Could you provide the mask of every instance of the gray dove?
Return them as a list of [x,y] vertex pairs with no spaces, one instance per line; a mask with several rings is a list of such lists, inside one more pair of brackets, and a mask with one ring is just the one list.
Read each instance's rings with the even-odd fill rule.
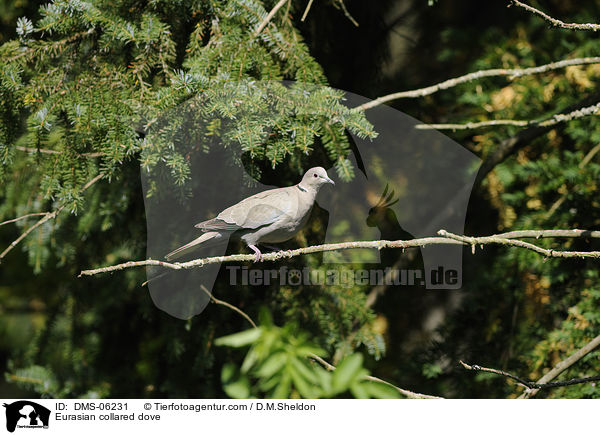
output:
[[278,243],[291,239],[305,224],[308,219],[320,187],[326,183],[336,184],[328,177],[326,170],[321,167],[315,167],[308,170],[303,177],[300,183],[294,186],[273,189],[255,194],[224,210],[212,219],[196,224],[195,227],[201,229],[203,233],[200,237],[166,255],[166,259],[170,260],[183,256],[199,246],[208,247],[220,242],[226,242],[231,234],[237,231],[241,238],[256,254],[256,261],[262,260],[262,254],[256,245],[260,243]]

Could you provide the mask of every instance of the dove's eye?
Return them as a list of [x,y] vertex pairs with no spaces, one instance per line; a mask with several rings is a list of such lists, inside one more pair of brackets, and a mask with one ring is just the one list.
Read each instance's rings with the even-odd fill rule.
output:
[[316,178],[319,176],[315,173],[313,176]]

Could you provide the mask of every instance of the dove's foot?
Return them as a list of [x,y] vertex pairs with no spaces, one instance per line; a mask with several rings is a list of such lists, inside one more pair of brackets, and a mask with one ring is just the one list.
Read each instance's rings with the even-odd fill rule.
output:
[[256,255],[256,259],[253,261],[256,262],[262,261],[262,254],[260,250],[257,247],[253,245],[249,245],[250,248],[254,251]]

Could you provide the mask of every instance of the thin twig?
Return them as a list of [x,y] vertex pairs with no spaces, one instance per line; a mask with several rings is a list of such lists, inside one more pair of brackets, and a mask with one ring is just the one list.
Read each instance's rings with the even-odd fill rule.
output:
[[[62,152],[54,150],[46,149],[31,148],[31,147],[16,146],[15,149],[26,152],[33,153],[52,154],[56,155],[57,154],[62,154]],[[106,154],[99,152],[91,152],[87,153],[82,153],[78,154],[79,156],[93,158],[100,157]]]
[[570,23],[566,23],[560,20],[556,19],[537,9],[533,7],[523,3],[517,0],[509,0],[512,4],[522,8],[538,16],[549,22],[552,26],[566,29],[575,30],[597,31],[600,30],[600,25],[598,24],[587,23],[587,24]]
[[236,312],[242,316],[251,324],[253,328],[257,328],[257,326],[253,320],[243,311],[237,307],[225,301],[218,299],[202,284],[200,284],[200,287],[204,293],[205,292],[214,303],[220,305],[224,306]]
[[540,239],[541,238],[600,238],[600,231],[596,231],[573,229],[567,230],[519,230],[496,234],[493,237],[501,237],[507,239],[530,238]]
[[301,18],[301,22],[304,22],[312,5],[314,0],[309,0],[309,1],[305,10]]
[[446,80],[430,86],[418,89],[393,93],[376,99],[353,108],[354,111],[366,110],[394,100],[408,98],[418,98],[433,94],[439,91],[448,89],[461,84],[488,77],[508,76],[510,80],[524,76],[536,74],[550,71],[576,65],[583,65],[600,63],[600,57],[587,57],[585,58],[579,58],[569,59],[529,68],[497,69],[482,70],[470,73],[454,78]]
[[520,127],[532,125],[536,122],[532,120],[490,120],[486,121],[461,123],[424,124],[419,124],[415,126],[416,129],[429,130],[429,129],[444,130],[464,130],[495,126],[518,126]]
[[280,0],[268,14],[265,18],[259,25],[254,33],[254,37],[257,37],[265,27],[270,21],[278,10],[288,1],[291,1],[289,0]]
[[[570,367],[575,363],[595,349],[600,346],[600,335],[598,335],[584,346],[563,361],[559,362],[556,366],[537,381],[537,384],[546,384],[551,380],[555,378]],[[529,398],[535,396],[539,390],[539,388],[535,388],[533,389],[527,390],[518,398]]]
[[[564,251],[542,248],[530,243],[519,240],[512,240],[516,238],[548,238],[552,237],[571,238],[600,238],[600,231],[574,230],[539,230],[523,231],[480,237],[461,236],[441,230],[437,233],[442,237],[428,237],[419,239],[390,241],[386,240],[346,242],[311,246],[293,250],[268,253],[262,256],[262,261],[271,261],[314,253],[351,249],[417,248],[429,245],[471,245],[474,251],[475,245],[496,244],[514,246],[528,249],[548,257],[575,258],[600,258],[600,251]],[[117,271],[135,267],[158,266],[176,270],[190,269],[210,264],[231,262],[254,261],[256,258],[255,254],[235,254],[233,255],[202,258],[189,261],[172,263],[164,261],[151,259],[136,261],[131,261],[111,266],[81,271],[79,277]]]
[[65,205],[62,205],[53,212],[48,213],[25,231],[6,248],[0,255],[0,261],[17,245],[34,230],[49,220],[55,218],[57,214],[61,212]]
[[357,27],[359,27],[359,24],[348,11],[344,2],[344,0],[338,0],[335,2],[339,5],[347,19],[349,19],[353,25],[354,24]]
[[[538,125],[523,129],[515,135],[502,140],[486,158],[478,171],[474,186],[479,185],[484,178],[499,164],[511,155],[515,154],[526,146],[529,146],[533,141],[552,129],[552,127],[543,127]],[[594,93],[567,107],[560,114],[564,114],[596,104],[600,101],[600,93]],[[469,183],[463,186],[471,192],[472,185]],[[453,204],[452,199],[448,204]]]
[[34,216],[44,216],[48,214],[48,212],[43,212],[39,213],[32,213],[13,219],[5,221],[0,223],[0,226],[8,224],[15,222]]
[[[579,164],[578,167],[580,171],[585,167],[600,150],[600,143],[594,147],[587,153]],[[551,217],[555,212],[564,202],[567,199],[568,193],[564,192],[558,200],[554,202],[544,217],[547,219]]]
[[546,257],[561,258],[600,258],[600,251],[559,251],[552,249],[545,249],[531,243],[509,238],[498,236],[470,237],[453,234],[441,229],[438,234],[443,237],[447,237],[453,240],[459,241],[465,244],[471,245],[473,254],[474,253],[477,245],[494,244],[519,247],[533,251]]
[[600,381],[600,375],[583,378],[576,378],[566,381],[547,383],[538,383],[520,378],[512,374],[502,370],[484,367],[477,365],[471,365],[464,363],[462,360],[458,362],[467,370],[487,372],[497,374],[512,379],[518,383],[529,389],[548,389],[573,385],[591,382]]
[[[15,240],[0,254],[0,261],[16,246],[26,237],[33,231],[40,226],[51,219],[53,219],[66,207],[66,203],[58,207],[57,209],[52,212],[48,212],[37,222],[30,227],[25,231]],[[101,173],[89,181],[82,187],[80,191],[82,192],[88,189],[92,185],[99,180],[105,175]]]
[[470,122],[462,124],[419,124],[414,127],[418,129],[456,130],[463,130],[474,129],[483,127],[498,126],[534,126],[547,127],[556,125],[560,123],[569,121],[587,116],[594,115],[600,110],[600,103],[580,109],[565,114],[556,114],[542,120],[493,120],[477,122]]
[[[419,399],[443,399],[443,397],[436,396],[413,392],[409,390],[403,389],[392,384],[386,381],[379,378],[372,376],[368,375],[364,378],[370,381],[384,384],[392,387],[408,398]],[[336,370],[336,367],[317,355],[311,353],[310,358],[314,360],[330,371]]]

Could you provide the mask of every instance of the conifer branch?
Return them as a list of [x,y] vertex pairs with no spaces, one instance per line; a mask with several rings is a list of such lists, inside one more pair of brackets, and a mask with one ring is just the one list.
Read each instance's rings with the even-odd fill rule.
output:
[[[559,375],[585,356],[600,346],[600,334],[593,339],[577,351],[567,358],[561,361],[537,381],[537,384],[545,384]],[[527,390],[518,398],[529,398],[535,396],[539,390],[536,386],[536,388]]]
[[259,25],[254,33],[254,37],[257,37],[261,32],[268,24],[274,16],[279,9],[287,2],[291,0],[280,0],[273,8]]
[[582,378],[576,378],[566,381],[547,383],[535,383],[535,382],[523,379],[505,371],[497,369],[484,367],[477,365],[471,365],[467,364],[461,360],[459,362],[465,369],[473,371],[479,371],[491,373],[506,377],[513,380],[529,389],[548,389],[585,383],[599,381],[600,379],[600,375]]
[[[0,264],[4,257],[32,232],[39,227],[48,221],[55,218],[66,206],[66,204],[61,204],[57,209],[52,212],[42,213],[43,217],[30,227],[26,230],[5,249],[0,255]],[[86,183],[80,190],[80,192],[84,192],[86,190],[95,183],[101,179],[105,175],[101,173],[96,176]],[[19,220],[25,217],[17,218],[15,219]]]
[[414,128],[421,129],[454,130],[465,130],[493,126],[531,126],[550,127],[558,124],[587,116],[594,115],[600,110],[600,103],[579,109],[566,114],[558,113],[542,120],[493,120],[477,122],[470,122],[462,124],[419,124]]
[[79,39],[90,35],[95,32],[95,28],[91,28],[81,32],[77,32],[72,35],[60,40],[49,41],[44,44],[37,44],[27,48],[15,56],[5,59],[6,65],[22,58],[24,58],[28,62],[32,60],[37,55],[44,53],[50,53],[54,50],[57,51],[71,43]]
[[[262,261],[275,261],[280,259],[315,253],[351,249],[370,249],[399,248],[403,249],[424,247],[430,245],[470,245],[474,254],[476,245],[497,244],[518,247],[533,251],[546,257],[561,258],[600,258],[600,251],[563,251],[551,249],[545,249],[533,244],[515,239],[520,238],[600,238],[600,231],[575,230],[542,230],[516,231],[496,235],[479,237],[471,237],[458,235],[441,230],[437,233],[442,237],[430,237],[417,239],[389,241],[385,240],[346,242],[311,246],[287,251],[282,251],[263,254]],[[169,262],[151,259],[127,262],[111,266],[80,271],[79,277],[117,271],[135,267],[158,266],[174,270],[182,270],[195,268],[210,264],[247,261],[253,261],[257,258],[255,254],[236,254],[232,255],[202,258],[184,262]]]
[[597,31],[600,30],[600,25],[598,24],[587,23],[587,24],[570,23],[566,23],[560,20],[556,19],[537,9],[529,5],[523,3],[517,0],[509,0],[511,4],[522,8],[535,15],[539,16],[551,24],[552,26],[566,29],[575,30]]
[[482,70],[470,73],[426,87],[418,89],[393,93],[376,99],[358,106],[353,109],[354,111],[366,110],[394,100],[409,98],[419,98],[466,83],[489,77],[494,77],[507,76],[510,80],[524,76],[542,73],[571,66],[580,65],[596,64],[600,63],[600,57],[586,57],[563,60],[539,66],[527,68],[497,69]]

